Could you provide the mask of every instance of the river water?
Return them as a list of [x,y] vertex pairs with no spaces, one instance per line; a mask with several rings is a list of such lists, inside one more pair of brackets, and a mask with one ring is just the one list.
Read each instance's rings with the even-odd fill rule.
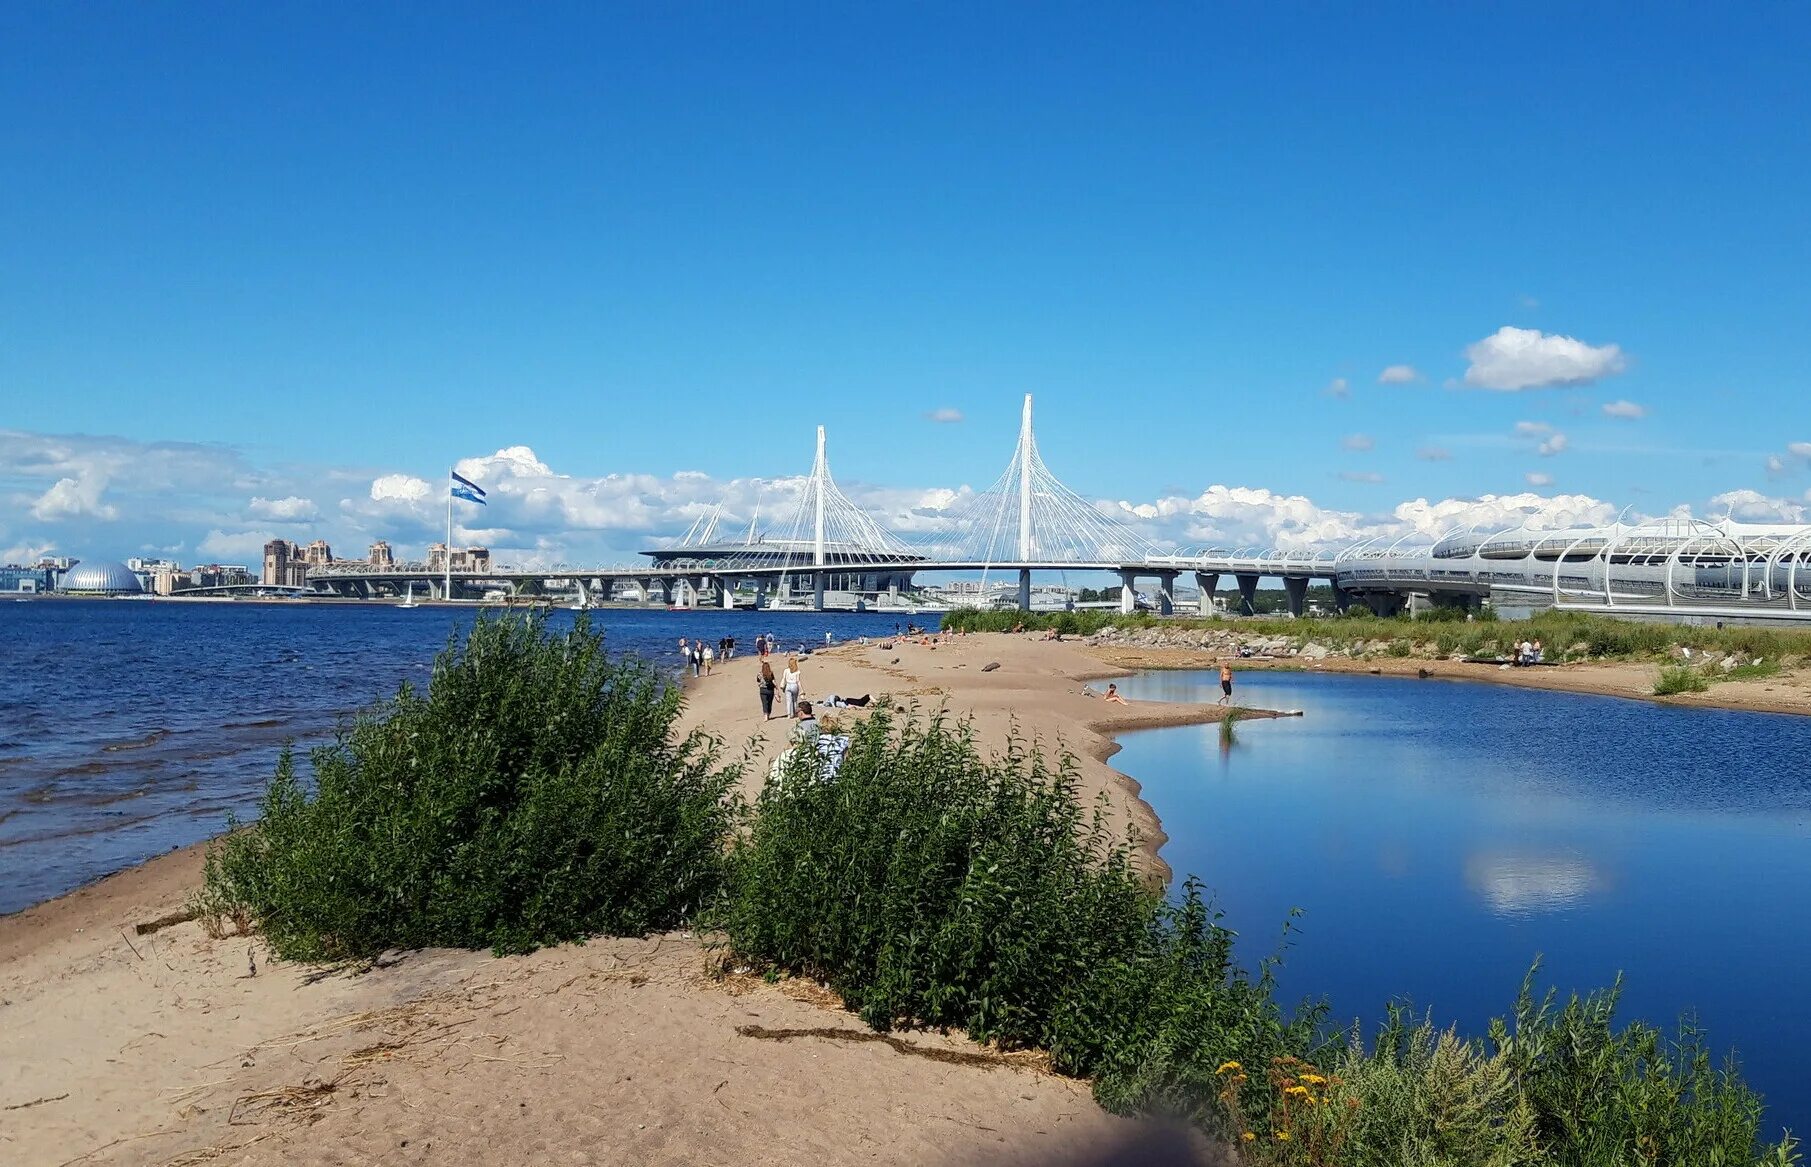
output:
[[[1543,982],[1566,991],[1604,986],[1624,972],[1623,1014],[1670,1026],[1682,1013],[1693,1013],[1720,1054],[1735,1046],[1747,1078],[1769,1098],[1769,1122],[1811,1131],[1811,1089],[1798,1059],[1811,1040],[1811,992],[1801,978],[1811,959],[1811,718],[1687,708],[1484,684],[1253,670],[1238,676],[1238,701],[1254,707],[1303,710],[1303,719],[1240,722],[1229,740],[1213,725],[1126,734],[1112,765],[1138,778],[1170,838],[1162,854],[1177,874],[1196,873],[1212,888],[1249,962],[1275,951],[1290,909],[1302,909],[1278,975],[1285,999],[1325,995],[1339,1017],[1377,1021],[1389,1000],[1402,999],[1474,1034],[1509,1008],[1530,961],[1541,956]],[[1128,697],[1177,701],[1218,699],[1217,673],[1145,674],[1119,683]]]
[[[0,914],[13,912],[150,857],[219,833],[230,813],[250,817],[285,741],[304,748],[327,741],[342,716],[391,693],[404,681],[424,682],[436,652],[476,617],[473,609],[357,605],[45,600],[0,601]],[[783,649],[892,632],[901,616],[876,614],[606,609],[591,613],[613,649],[637,653],[677,669],[677,637],[735,637],[746,652],[758,633],[776,634]],[[556,611],[549,619],[569,623],[574,614]]]

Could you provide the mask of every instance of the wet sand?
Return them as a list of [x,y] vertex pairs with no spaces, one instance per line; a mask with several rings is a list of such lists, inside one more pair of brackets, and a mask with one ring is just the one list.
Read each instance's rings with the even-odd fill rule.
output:
[[[638,941],[605,940],[504,959],[462,950],[399,954],[365,970],[328,970],[272,962],[256,938],[210,939],[196,921],[173,922],[140,935],[135,926],[178,915],[200,880],[202,847],[172,853],[0,922],[0,1162],[24,1164],[527,1163],[1044,1163],[1130,1138],[1133,1125],[1101,1112],[1082,1083],[1048,1074],[1035,1057],[998,1055],[956,1036],[908,1032],[880,1042],[814,984],[711,977],[701,940],[682,932]],[[1119,823],[1143,831],[1149,861],[1162,835],[1134,785],[1107,765],[1118,729],[1216,720],[1224,709],[1134,702],[1121,707],[1087,694],[1087,682],[1121,672],[1074,646],[1005,636],[970,636],[930,645],[845,645],[803,661],[806,695],[869,693],[969,717],[984,748],[1001,749],[1012,734],[1076,754],[1084,798],[1103,793]],[[749,791],[783,743],[784,721],[761,722],[754,680],[758,663],[746,656],[689,685],[687,723],[721,734],[730,753],[750,747]]]

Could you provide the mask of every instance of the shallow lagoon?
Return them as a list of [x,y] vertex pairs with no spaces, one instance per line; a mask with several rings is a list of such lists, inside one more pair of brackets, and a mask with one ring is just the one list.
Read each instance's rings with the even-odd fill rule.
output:
[[[1811,1131],[1811,1097],[1799,1056],[1811,1040],[1811,994],[1800,977],[1811,956],[1811,718],[1706,710],[1483,684],[1252,670],[1238,674],[1237,699],[1250,707],[1304,710],[1303,719],[1241,722],[1228,742],[1216,725],[1125,734],[1113,765],[1137,778],[1170,838],[1162,854],[1177,874],[1196,873],[1213,889],[1250,962],[1276,950],[1289,910],[1302,909],[1278,976],[1285,998],[1325,994],[1338,1016],[1377,1020],[1390,998],[1401,998],[1474,1032],[1508,1007],[1532,958],[1542,956],[1544,982],[1566,990],[1603,985],[1626,973],[1623,1013],[1667,1023],[1693,1012],[1720,1052],[1735,1045],[1749,1080],[1768,1095],[1770,1121]],[[1217,699],[1217,673],[1148,673],[1120,683],[1129,698],[1178,701]]]

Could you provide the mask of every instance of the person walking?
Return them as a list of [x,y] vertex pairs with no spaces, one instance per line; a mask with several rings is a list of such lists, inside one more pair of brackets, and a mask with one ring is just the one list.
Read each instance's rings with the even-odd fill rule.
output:
[[763,657],[760,662],[760,669],[757,681],[758,691],[763,711],[764,721],[771,720],[774,699],[777,686],[777,682],[769,661]]
[[1230,705],[1233,693],[1233,671],[1228,663],[1222,662],[1220,670],[1220,682],[1223,695],[1217,703],[1224,705]]
[[710,675],[716,656],[716,650],[706,643],[702,649],[702,654],[703,666],[705,675]]
[[797,717],[801,687],[801,676],[797,655],[789,655],[787,665],[782,677],[782,686],[785,694],[787,718]]
[[703,646],[701,641],[693,641],[690,658],[694,679],[702,676],[703,660]]

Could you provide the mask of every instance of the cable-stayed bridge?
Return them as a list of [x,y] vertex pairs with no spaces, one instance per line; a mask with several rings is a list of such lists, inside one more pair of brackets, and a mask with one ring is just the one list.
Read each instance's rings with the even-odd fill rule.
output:
[[1205,598],[1216,593],[1223,578],[1237,583],[1239,611],[1250,613],[1261,580],[1281,580],[1290,615],[1302,615],[1311,581],[1330,582],[1338,611],[1356,602],[1382,614],[1435,601],[1471,609],[1484,597],[1505,608],[1559,607],[1667,618],[1811,619],[1811,527],[1702,522],[1690,519],[1561,530],[1455,528],[1434,541],[1409,535],[1335,550],[1295,551],[1271,548],[1185,550],[1155,546],[1111,509],[1096,505],[1066,486],[1039,455],[1028,394],[1012,458],[992,485],[940,511],[913,534],[891,530],[840,490],[830,470],[824,428],[819,426],[813,467],[778,523],[764,530],[754,516],[745,529],[719,506],[640,565],[447,571],[443,564],[376,566],[341,564],[308,576],[314,592],[367,599],[389,595],[472,600],[500,590],[512,595],[569,594],[579,607],[620,600],[686,606],[824,609],[846,607],[907,611],[926,605],[915,578],[924,573],[980,573],[973,595],[985,603],[989,581],[1016,580],[1018,607],[1031,609],[1035,573],[1116,573],[1122,612],[1139,606],[1141,581],[1154,583],[1149,606],[1166,615],[1174,610],[1178,581],[1188,578]]

